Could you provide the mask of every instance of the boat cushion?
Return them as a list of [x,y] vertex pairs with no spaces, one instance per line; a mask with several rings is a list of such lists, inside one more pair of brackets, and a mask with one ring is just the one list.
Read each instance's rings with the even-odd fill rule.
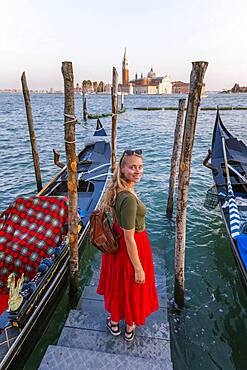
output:
[[28,198],[19,198],[13,203],[0,216],[0,288],[6,287],[7,279],[10,273],[13,271],[18,278],[24,272],[25,280],[29,280],[35,275],[37,267],[42,259],[50,256],[53,252],[53,248],[57,247],[61,241],[62,234],[68,221],[68,211],[67,198],[61,197],[36,196]]

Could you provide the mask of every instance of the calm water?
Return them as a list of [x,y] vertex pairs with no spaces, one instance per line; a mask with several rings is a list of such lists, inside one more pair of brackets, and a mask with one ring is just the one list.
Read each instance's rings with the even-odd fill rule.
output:
[[[211,173],[201,165],[210,145],[215,116],[215,112],[203,111],[199,113],[193,154],[188,211],[186,254],[186,307],[179,317],[170,310],[170,319],[172,335],[172,355],[175,369],[227,369],[245,369],[247,361],[246,348],[247,293],[233,258],[219,210],[208,211],[203,206],[206,189],[212,185]],[[132,107],[165,106],[177,106],[179,96],[162,97],[158,96],[130,96],[125,99],[127,112],[118,116],[118,151],[130,147],[143,149],[145,170],[142,182],[137,189],[148,208],[147,227],[155,254],[158,256],[157,269],[160,273],[166,270],[169,298],[171,302],[173,295],[174,220],[169,221],[165,215],[171,152],[176,115],[176,111],[134,111]],[[0,94],[0,144],[1,160],[0,165],[1,177],[0,210],[4,209],[12,200],[21,195],[32,195],[35,191],[34,177],[27,126],[22,96],[18,94],[12,95]],[[43,182],[47,182],[56,170],[53,161],[52,148],[60,149],[64,161],[63,95],[32,95],[33,113],[39,150]],[[55,342],[69,307],[66,296],[60,303],[54,318],[28,366],[35,368],[48,343]],[[247,111],[222,111],[222,120],[229,130],[247,143]],[[202,98],[201,106],[247,106],[247,95],[233,95],[209,94],[207,98]],[[88,96],[88,106],[91,113],[111,112],[110,96],[92,96]],[[85,138],[93,132],[95,121],[89,121],[87,126],[77,125],[77,150],[81,147]],[[81,96],[76,96],[77,115],[81,120]],[[101,120],[110,134],[111,119],[106,118]],[[83,260],[84,270],[88,270],[91,260]],[[83,282],[88,272],[82,275]]]

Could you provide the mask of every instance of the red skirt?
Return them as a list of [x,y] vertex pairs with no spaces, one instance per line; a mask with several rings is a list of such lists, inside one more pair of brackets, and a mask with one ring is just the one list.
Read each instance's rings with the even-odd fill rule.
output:
[[[152,251],[146,230],[139,233],[135,232],[134,236],[137,246],[140,261],[145,273],[145,284],[140,284],[135,282],[135,278],[134,269],[128,254],[124,236],[121,236],[119,240],[119,247],[116,253],[110,255],[102,254],[102,263],[97,293],[104,296],[105,308],[111,315],[111,320],[117,322],[123,319],[130,327],[134,323],[137,325],[144,325],[146,317],[159,308],[157,290],[156,291]],[[117,233],[122,232],[119,226],[116,222],[113,226]]]

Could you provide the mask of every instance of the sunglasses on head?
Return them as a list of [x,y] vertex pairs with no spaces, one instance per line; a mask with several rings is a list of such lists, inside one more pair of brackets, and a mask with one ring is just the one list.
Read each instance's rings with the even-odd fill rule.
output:
[[122,160],[125,155],[129,156],[136,155],[142,155],[142,149],[137,149],[133,150],[126,150],[124,151],[120,160],[120,165],[121,167]]
[[134,150],[125,150],[123,153],[123,155],[129,155],[127,156],[136,155],[134,154],[138,155],[142,155],[142,149],[136,149]]

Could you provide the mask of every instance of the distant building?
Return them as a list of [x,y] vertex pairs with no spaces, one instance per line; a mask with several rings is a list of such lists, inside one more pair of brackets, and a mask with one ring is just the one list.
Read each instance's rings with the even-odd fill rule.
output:
[[153,70],[153,68],[151,68],[147,75],[147,77],[143,77],[143,74],[141,74],[141,78],[138,78],[137,73],[135,76],[135,80],[130,81],[130,82],[133,86],[133,93],[136,94],[170,94],[172,90],[172,86],[171,81],[168,75],[167,75],[163,77],[156,77],[156,73]]
[[127,57],[126,53],[126,49],[125,47],[124,55],[122,63],[122,84],[118,86],[120,91],[126,94],[171,94],[172,90],[172,84],[168,74],[163,77],[157,77],[155,72],[154,72],[152,67],[145,78],[142,73],[139,79],[137,73],[134,80],[129,81],[129,69]]
[[[177,94],[189,94],[189,92],[190,84],[185,82],[179,81],[173,81],[172,84],[172,93]],[[203,83],[201,95],[204,95],[205,93],[205,83]]]
[[188,94],[189,92],[189,83],[187,83],[180,81],[173,81],[172,84],[172,93],[177,94]]
[[124,55],[122,63],[122,84],[123,86],[127,86],[129,83],[129,71],[128,62],[126,54],[126,49],[125,47]]
[[119,85],[119,90],[124,93],[127,94],[133,94],[133,89],[132,84],[129,83],[129,70],[128,61],[126,53],[126,49],[125,47],[124,54],[124,55],[122,63],[122,84]]

